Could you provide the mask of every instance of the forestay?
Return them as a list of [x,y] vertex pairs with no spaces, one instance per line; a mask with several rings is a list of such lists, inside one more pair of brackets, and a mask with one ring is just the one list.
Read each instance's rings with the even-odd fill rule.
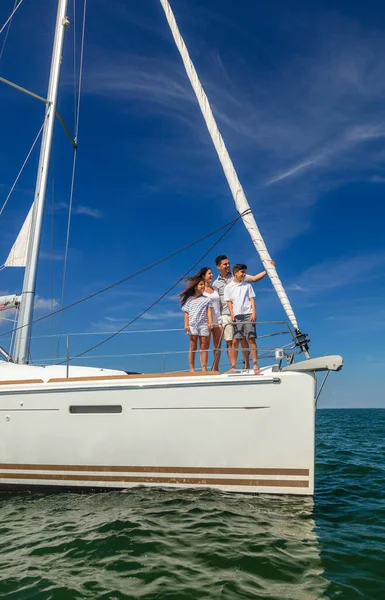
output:
[[290,321],[295,329],[299,329],[294,312],[275,268],[271,263],[271,258],[253,215],[246,197],[214,117],[207,97],[202,86],[188,52],[187,48],[178,28],[168,0],[160,0],[177,47],[180,53],[187,74],[197,98],[200,107],[230,188],[238,212],[242,217],[243,222],[250,235],[265,268],[271,280],[275,290]]

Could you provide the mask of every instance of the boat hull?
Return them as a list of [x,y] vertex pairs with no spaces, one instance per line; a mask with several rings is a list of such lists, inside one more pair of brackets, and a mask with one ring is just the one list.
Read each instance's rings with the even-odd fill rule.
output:
[[65,380],[42,382],[3,382],[0,391],[0,488],[125,489],[138,486],[185,488],[210,488],[230,492],[313,495],[314,489],[314,411],[315,379],[311,373],[266,373],[262,376],[238,375],[221,375],[198,378],[189,377],[125,379],[103,378],[99,381]]

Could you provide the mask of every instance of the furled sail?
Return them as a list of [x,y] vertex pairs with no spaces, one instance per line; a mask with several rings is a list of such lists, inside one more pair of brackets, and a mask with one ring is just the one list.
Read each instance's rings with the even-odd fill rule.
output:
[[290,321],[295,329],[298,330],[298,324],[293,310],[275,268],[271,263],[271,258],[251,210],[242,187],[215,120],[207,97],[201,84],[194,66],[189,55],[187,48],[176,23],[175,18],[168,0],[160,0],[177,47],[181,56],[187,74],[194,91],[213,142],[230,188],[238,212],[242,217],[243,222],[251,237],[260,257],[264,267],[268,274],[275,290]]
[[5,296],[0,296],[0,311],[9,309],[14,308],[18,306],[20,302],[21,296],[15,295],[7,295]]
[[27,255],[32,223],[32,214],[34,205],[33,203],[24,222],[17,238],[12,248],[4,265],[6,267],[25,267],[27,263]]

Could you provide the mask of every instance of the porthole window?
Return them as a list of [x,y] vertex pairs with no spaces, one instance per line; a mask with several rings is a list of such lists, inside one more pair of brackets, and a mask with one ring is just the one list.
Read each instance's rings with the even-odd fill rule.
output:
[[73,405],[69,407],[69,412],[72,414],[117,414],[122,413],[122,405]]

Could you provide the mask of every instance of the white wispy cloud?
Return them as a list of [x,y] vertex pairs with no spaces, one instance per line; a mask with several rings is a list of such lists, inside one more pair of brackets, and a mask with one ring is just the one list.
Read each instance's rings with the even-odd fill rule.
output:
[[[101,219],[103,215],[102,211],[97,208],[85,205],[77,204],[73,204],[72,209],[72,215],[83,215],[92,217],[97,219]],[[69,206],[67,202],[58,202],[55,206],[55,210],[68,210]]]
[[175,311],[167,310],[169,311],[158,312],[158,313],[154,312],[154,313],[150,312],[146,313],[142,316],[142,319],[152,321],[161,321],[171,319],[180,319],[182,323],[182,312],[180,311]]
[[[293,283],[284,286],[287,293],[288,292],[307,292],[309,288]],[[258,293],[276,293],[275,289],[272,287],[258,287]]]
[[[182,324],[183,322],[182,311],[177,311],[165,310],[167,311],[151,312],[146,313],[135,322],[131,327],[127,329],[127,332],[140,329],[142,321],[152,322],[155,327],[155,322],[158,322],[161,327],[164,323],[173,320],[179,320],[180,322],[176,324],[178,328],[180,324],[180,329],[183,329]],[[137,316],[135,314],[130,316],[115,317],[107,316],[97,321],[93,321],[90,326],[91,332],[110,333],[120,329]]]
[[288,170],[277,174],[267,181],[265,185],[270,185],[276,183],[294,175],[298,174],[302,171],[321,163],[325,156],[324,154],[315,157],[307,159],[292,167]]
[[34,306],[35,310],[47,312],[51,312],[49,311],[54,310],[59,307],[59,302],[55,299],[45,298],[38,295],[36,295]]
[[[385,68],[385,42],[379,34],[333,13],[324,13],[321,18],[318,13],[307,24],[307,29],[313,32],[311,44],[307,38],[305,52],[290,54],[271,68],[260,69],[251,55],[245,59],[234,47],[230,66],[210,40],[195,37],[191,40],[189,32],[183,31],[191,44],[191,53],[208,95],[220,127],[252,206],[267,238],[272,242],[275,251],[311,226],[311,209],[325,192],[347,182],[360,180],[378,182],[376,178],[385,158],[385,148],[379,142],[385,135],[385,82],[381,75]],[[122,112],[134,112],[142,119],[156,115],[168,117],[173,133],[179,131],[179,137],[162,138],[162,156],[157,156],[158,168],[162,169],[162,180],[157,183],[165,192],[169,188],[175,190],[175,179],[179,176],[168,168],[176,154],[186,156],[183,176],[189,183],[188,166],[201,161],[202,177],[192,183],[207,190],[214,180],[217,195],[223,194],[219,167],[193,93],[176,52],[170,53],[172,42],[166,27],[160,51],[146,55],[120,52],[106,53],[95,48],[95,61],[83,88],[87,94],[102,95],[120,103]],[[144,154],[153,168],[153,149],[149,141]],[[183,22],[189,24],[186,9],[182,6]],[[296,28],[295,15],[290,15],[291,27]],[[144,29],[149,36],[148,23],[144,17]],[[223,23],[223,27],[232,27],[231,23]],[[168,38],[166,50],[163,42]]]
[[[348,301],[343,297],[334,300],[329,306],[329,313],[323,319],[326,325],[331,324],[346,336],[348,336],[353,333],[361,335],[371,333],[371,341],[370,350],[377,347],[382,348],[383,332],[385,328],[385,308],[383,302],[383,296],[369,296],[365,295],[356,297],[353,294]],[[378,337],[378,344],[376,339]]]
[[59,253],[55,253],[44,251],[40,251],[39,255],[39,259],[52,261],[52,260],[56,261],[60,261],[64,260],[64,254]]
[[319,152],[303,161],[300,162],[286,171],[277,174],[267,181],[265,185],[272,185],[292,176],[301,174],[302,171],[316,167],[330,167],[330,159],[351,149],[361,142],[365,142],[385,137],[385,130],[382,124],[376,125],[368,124],[370,125],[353,126],[350,130],[349,128],[342,134],[341,139],[336,142],[329,143]]
[[323,292],[350,285],[358,285],[370,280],[384,277],[385,252],[372,253],[363,253],[358,255],[339,257],[334,260],[327,260],[311,267],[302,273],[295,283],[302,291],[313,294],[319,292]]
[[75,205],[73,208],[73,214],[78,215],[84,215],[92,217],[98,219],[102,218],[103,214],[101,210],[96,208],[83,205]]

